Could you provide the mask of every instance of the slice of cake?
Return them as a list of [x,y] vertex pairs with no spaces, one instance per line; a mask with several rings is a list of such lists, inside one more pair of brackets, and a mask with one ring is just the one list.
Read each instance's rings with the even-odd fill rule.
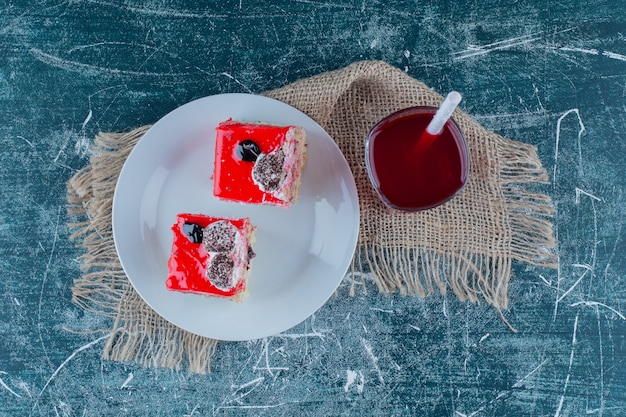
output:
[[251,225],[248,218],[235,219],[189,214],[178,214],[176,222],[172,227],[173,235],[172,251],[168,264],[169,271],[166,286],[168,290],[202,294],[232,299],[239,302],[245,295],[251,259],[255,256],[253,250],[255,227]]
[[221,199],[252,204],[269,204],[284,207],[288,207],[297,201],[300,193],[302,172],[306,161],[305,131],[302,127],[292,126],[279,126],[267,124],[258,124],[229,120],[221,123],[217,126],[214,174],[214,195]]

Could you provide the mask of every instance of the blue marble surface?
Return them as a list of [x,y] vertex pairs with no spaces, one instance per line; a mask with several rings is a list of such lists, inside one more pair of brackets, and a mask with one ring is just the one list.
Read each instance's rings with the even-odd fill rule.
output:
[[[393,416],[626,416],[626,244],[624,239],[626,168],[626,2],[586,1],[375,1],[227,1],[211,5],[188,1],[4,1],[0,7],[0,262],[0,416],[299,416],[344,415]],[[231,92],[260,92],[364,59],[383,59],[442,93],[455,89],[464,94],[463,109],[486,127],[508,137],[536,145],[553,182],[536,188],[554,198],[560,267],[552,271],[515,263],[506,317],[519,332],[513,334],[489,305],[461,303],[452,295],[433,295],[424,299],[379,294],[367,274],[360,277],[369,290],[348,298],[348,282],[311,318],[283,334],[256,341],[219,344],[210,376],[103,361],[100,355],[111,321],[85,312],[71,301],[72,280],[79,276],[79,251],[70,240],[65,202],[67,180],[88,162],[90,145],[98,131],[123,131],[153,122],[187,101],[211,94]]]

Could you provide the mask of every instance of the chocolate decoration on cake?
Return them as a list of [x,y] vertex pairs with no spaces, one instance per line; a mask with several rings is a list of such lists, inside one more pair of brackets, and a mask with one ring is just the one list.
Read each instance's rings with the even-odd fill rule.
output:
[[218,253],[213,256],[207,269],[207,277],[212,284],[221,289],[229,289],[232,285],[232,276],[234,265],[232,258],[228,254],[222,253]]
[[210,224],[208,227],[204,229],[202,242],[208,252],[221,252],[230,251],[234,248],[237,231],[235,227],[231,223],[224,221],[218,221]]
[[183,228],[183,233],[188,237],[191,242],[198,244],[203,242],[203,231],[202,227],[197,224],[193,223],[184,223]]
[[281,148],[275,152],[259,156],[256,162],[252,172],[253,179],[260,185],[263,190],[268,191],[274,191],[279,189],[281,180],[281,176],[285,159],[285,155]]
[[244,161],[251,162],[255,162],[261,153],[260,149],[256,142],[250,139],[246,139],[239,143],[236,149],[236,153],[238,158]]

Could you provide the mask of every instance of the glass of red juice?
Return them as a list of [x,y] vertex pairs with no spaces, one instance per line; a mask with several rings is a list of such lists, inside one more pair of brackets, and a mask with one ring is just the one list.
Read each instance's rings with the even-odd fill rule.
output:
[[370,180],[382,201],[390,208],[409,212],[425,210],[438,206],[448,201],[464,188],[469,176],[469,154],[465,138],[457,124],[451,118],[446,122],[441,133],[435,137],[428,138],[428,134],[424,135],[426,128],[437,111],[436,107],[419,106],[401,110],[388,116],[376,124],[368,134],[365,147],[365,159]]

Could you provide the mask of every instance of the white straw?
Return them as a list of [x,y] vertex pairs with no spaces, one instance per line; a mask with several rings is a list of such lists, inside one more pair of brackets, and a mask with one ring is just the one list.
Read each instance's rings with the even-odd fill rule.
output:
[[441,133],[445,124],[451,116],[451,115],[462,99],[461,94],[455,91],[451,91],[447,96],[437,111],[435,115],[425,130],[432,135],[437,135]]

